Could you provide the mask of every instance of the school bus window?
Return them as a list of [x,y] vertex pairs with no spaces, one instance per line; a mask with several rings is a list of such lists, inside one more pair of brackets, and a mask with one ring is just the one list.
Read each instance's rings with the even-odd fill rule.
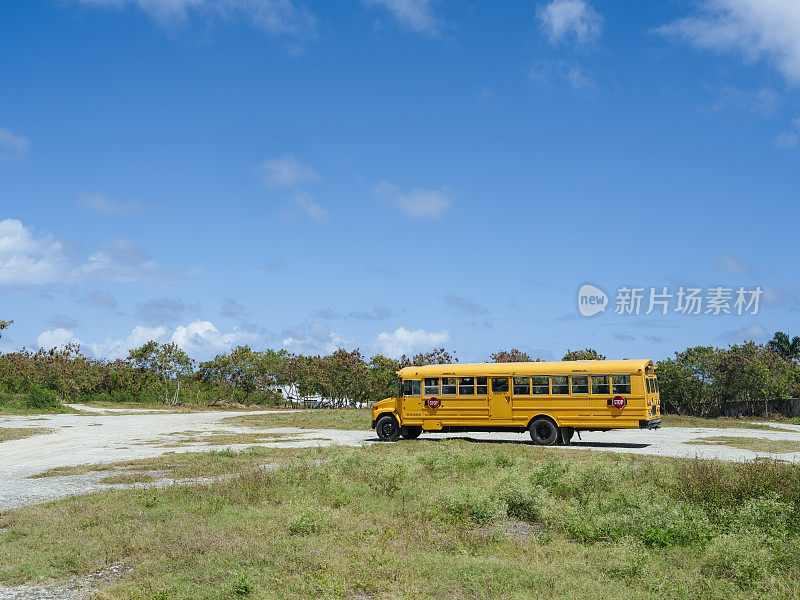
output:
[[552,395],[565,395],[569,394],[569,385],[568,376],[552,376],[551,380],[552,384]]
[[532,391],[533,395],[549,395],[550,392],[549,387],[549,376],[532,376]]
[[419,380],[407,380],[403,382],[403,395],[408,396],[421,396],[421,387],[422,382]]
[[647,379],[646,377],[646,391],[649,395],[653,393],[652,384],[652,379],[648,377]]
[[609,394],[610,390],[609,375],[591,375],[592,389],[592,394]]
[[631,384],[630,375],[612,375],[612,388],[614,394],[631,394]]
[[439,378],[424,378],[424,392],[426,396],[433,396],[439,394]]
[[583,375],[578,376],[572,375],[572,394],[589,394],[589,376]]
[[655,393],[659,393],[658,381],[654,377],[653,381],[655,390]]
[[494,377],[491,378],[492,392],[495,393],[508,393],[509,387],[508,378],[504,377]]
[[443,377],[441,380],[441,395],[456,395],[457,386],[455,377]]
[[530,395],[530,377],[515,376],[513,379],[513,395]]
[[460,377],[458,383],[458,391],[459,395],[475,395],[474,379],[476,378],[470,377]]
[[486,395],[488,392],[487,381],[487,377],[476,377],[476,395]]

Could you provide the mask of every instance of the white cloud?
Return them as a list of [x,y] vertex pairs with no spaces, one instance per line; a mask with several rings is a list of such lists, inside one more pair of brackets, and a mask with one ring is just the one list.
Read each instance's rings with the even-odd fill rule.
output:
[[140,346],[148,341],[153,340],[159,343],[174,342],[191,356],[205,358],[220,352],[226,352],[238,345],[258,343],[260,335],[256,333],[235,327],[228,332],[221,332],[209,321],[199,320],[184,325],[180,325],[171,331],[164,326],[150,327],[136,326],[127,337],[121,339],[107,338],[101,342],[88,344],[95,356],[109,359],[126,357],[129,350]]
[[7,219],[0,222],[0,285],[38,285],[47,284],[63,280],[68,273],[68,264],[62,244],[49,235],[36,236],[17,219]]
[[775,114],[782,101],[782,96],[773,90],[766,88],[753,92],[742,90],[734,86],[725,86],[716,93],[716,99],[710,107],[711,112],[715,112],[730,108],[758,113],[764,117],[768,117]]
[[152,340],[162,342],[167,334],[167,329],[162,326],[151,328],[137,325],[125,339],[113,339],[108,337],[101,342],[92,343],[88,344],[95,356],[102,358],[109,359],[126,358],[129,350],[140,347],[145,343]]
[[679,39],[701,49],[740,54],[746,62],[767,59],[791,84],[800,84],[800,3],[795,0],[704,0],[694,14],[659,27],[655,31],[663,35]]
[[796,148],[800,142],[800,135],[793,131],[786,131],[788,132],[783,132],[777,135],[775,139],[775,144],[778,148],[786,150]]
[[389,11],[402,27],[418,33],[430,36],[435,36],[439,34],[442,23],[433,13],[431,0],[365,0],[367,5],[382,7]]
[[116,215],[134,213],[139,207],[137,202],[124,203],[112,200],[103,194],[95,193],[82,193],[78,195],[79,200],[78,204],[86,209],[103,214]]
[[776,138],[775,143],[778,148],[785,149],[792,149],[798,146],[800,142],[800,117],[792,118],[790,129],[779,134]]
[[116,238],[103,245],[84,260],[73,260],[67,257],[63,244],[47,234],[37,236],[17,219],[0,220],[0,285],[43,285],[59,283],[73,283],[90,281],[137,282],[162,282],[178,279],[186,274],[165,269],[153,260],[132,240],[125,238]]
[[61,328],[55,328],[57,329],[47,330],[40,333],[37,338],[37,345],[42,348],[47,349],[60,348],[71,342],[80,343],[79,341],[74,335],[72,330]]
[[283,348],[293,352],[311,354],[329,354],[340,348],[350,345],[350,341],[331,331],[330,326],[326,323],[319,320],[287,329],[282,334],[283,338],[282,343]]
[[162,26],[167,26],[187,21],[191,16],[204,17],[211,20],[226,19],[230,20],[243,19],[274,35],[285,35],[301,39],[313,38],[316,34],[317,19],[307,9],[291,0],[76,0],[81,4],[89,6],[121,9],[130,6],[137,7]]
[[752,276],[758,272],[758,268],[756,264],[748,260],[739,258],[729,254],[723,254],[716,259],[714,266],[716,269],[725,270],[737,275]]
[[315,171],[294,156],[290,154],[282,157],[265,160],[259,168],[259,171],[263,180],[270,185],[282,187],[294,187],[301,183],[317,180],[319,177]]
[[374,194],[385,203],[398,209],[409,218],[421,218],[436,219],[441,218],[453,203],[447,190],[413,189],[406,193],[401,192],[396,185],[386,182],[381,182],[374,187]]
[[590,89],[595,87],[594,81],[590,75],[586,73],[580,65],[572,61],[563,60],[539,60],[530,68],[529,73],[531,79],[538,83],[549,84],[564,82],[571,88],[576,91],[581,91]]
[[28,139],[20,135],[16,134],[4,127],[0,127],[0,161],[10,159],[16,158],[24,154],[27,150],[30,144]]
[[184,326],[178,326],[172,335],[171,340],[191,355],[204,355],[229,350],[239,345],[257,342],[259,335],[236,327],[227,333],[221,333],[210,321],[196,321]]
[[305,216],[317,222],[326,222],[330,219],[328,211],[315,201],[311,195],[303,192],[296,192],[292,197],[292,201],[296,208]]
[[115,238],[104,244],[95,252],[88,256],[85,262],[78,266],[74,272],[75,278],[80,279],[97,280],[128,283],[133,282],[161,282],[177,279],[182,275],[178,272],[165,269],[155,261],[134,241],[128,238]]
[[374,341],[374,345],[378,351],[389,357],[398,358],[403,354],[410,355],[417,352],[428,350],[441,345],[449,341],[450,335],[448,331],[430,332],[420,329],[411,331],[401,327],[391,333],[381,332]]
[[570,39],[579,44],[594,43],[601,35],[604,19],[589,3],[583,0],[553,0],[553,1],[537,9],[537,15],[542,29],[548,37],[551,43],[557,44]]
[[722,340],[731,343],[740,343],[747,341],[763,342],[770,338],[771,334],[759,323],[752,324],[741,328],[721,332],[718,337]]

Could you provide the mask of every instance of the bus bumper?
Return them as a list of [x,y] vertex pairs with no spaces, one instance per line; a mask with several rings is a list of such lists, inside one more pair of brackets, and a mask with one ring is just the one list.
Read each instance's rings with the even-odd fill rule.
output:
[[661,417],[649,420],[639,420],[639,429],[653,429],[661,427]]

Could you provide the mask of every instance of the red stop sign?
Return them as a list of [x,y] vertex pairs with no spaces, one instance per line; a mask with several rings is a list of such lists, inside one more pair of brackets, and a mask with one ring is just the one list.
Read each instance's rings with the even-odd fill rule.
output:
[[627,403],[626,399],[621,395],[617,395],[612,398],[611,403],[613,407],[617,409],[621,409],[625,407]]
[[438,409],[440,405],[440,401],[439,398],[435,397],[431,397],[427,402],[428,407],[432,409]]

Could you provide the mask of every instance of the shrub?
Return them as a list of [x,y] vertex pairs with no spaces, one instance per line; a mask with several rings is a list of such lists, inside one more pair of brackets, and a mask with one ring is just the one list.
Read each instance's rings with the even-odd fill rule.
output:
[[647,559],[647,553],[641,545],[631,540],[626,540],[625,542],[613,548],[613,551],[609,552],[611,559],[606,571],[611,578],[629,581],[635,580],[641,575]]
[[739,533],[751,533],[756,534],[761,533],[772,536],[785,536],[788,529],[788,519],[794,508],[791,504],[781,501],[777,493],[772,492],[762,496],[748,500],[738,512],[733,521],[733,530]]
[[764,578],[771,570],[775,562],[775,554],[767,539],[758,536],[733,534],[724,534],[716,538],[710,543],[702,562],[701,570],[708,575],[728,579],[735,582],[743,589],[752,587]]
[[82,395],[80,399],[81,402],[126,403],[132,403],[141,402],[145,400],[141,391],[135,390],[118,389],[113,391],[105,392],[90,393]]
[[42,388],[32,383],[27,394],[26,402],[27,408],[38,410],[57,409],[61,406],[55,392]]
[[459,487],[453,492],[443,497],[440,501],[441,510],[446,518],[458,520],[469,520],[479,523],[487,523],[506,516],[509,508],[502,499],[468,487]]
[[549,498],[548,492],[542,486],[517,478],[505,480],[501,485],[498,494],[500,500],[506,504],[508,516],[527,521],[536,521],[542,518],[544,508]]
[[243,573],[234,582],[232,591],[234,595],[239,596],[246,596],[252,593],[254,589],[253,585],[247,578]]
[[294,535],[311,535],[318,532],[321,528],[323,524],[322,516],[318,513],[312,512],[307,512],[302,514],[291,522],[289,529],[290,533]]

